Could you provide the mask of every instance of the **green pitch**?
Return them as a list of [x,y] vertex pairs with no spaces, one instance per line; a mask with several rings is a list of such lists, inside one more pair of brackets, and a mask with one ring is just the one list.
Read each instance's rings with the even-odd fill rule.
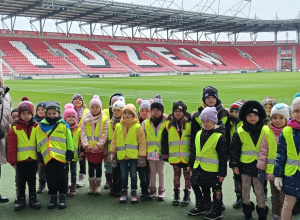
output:
[[[172,105],[174,101],[182,100],[187,104],[189,113],[196,111],[202,101],[202,89],[206,86],[215,86],[219,92],[219,96],[225,107],[229,107],[233,102],[239,99],[262,101],[266,96],[273,96],[279,102],[283,102],[290,105],[295,92],[300,92],[300,73],[283,72],[285,73],[262,73],[228,74],[177,76],[122,78],[78,79],[35,80],[8,81],[4,82],[11,88],[10,94],[13,100],[13,108],[17,107],[23,96],[27,96],[35,105],[41,101],[57,100],[61,103],[62,111],[66,103],[70,102],[73,94],[78,93],[82,94],[87,105],[94,94],[100,95],[104,108],[108,108],[109,97],[116,92],[122,92],[126,99],[126,103],[135,103],[137,98],[149,99],[158,93],[162,95],[166,113],[171,113]],[[154,201],[145,201],[135,205],[128,204],[120,204],[117,199],[109,196],[109,191],[102,189],[102,196],[87,196],[87,180],[85,186],[78,189],[78,195],[74,198],[67,198],[68,209],[64,210],[48,210],[47,205],[50,197],[45,193],[37,196],[42,205],[42,210],[32,210],[28,207],[20,212],[13,212],[13,201],[15,197],[14,169],[9,165],[3,165],[0,185],[1,193],[9,197],[10,203],[0,204],[0,220],[14,219],[107,219],[204,219],[204,216],[190,218],[187,214],[188,210],[194,207],[194,196],[192,192],[192,203],[187,207],[176,207],[172,206],[173,190],[173,171],[171,166],[166,163],[166,201],[162,202]],[[228,170],[228,175],[225,180],[223,187],[224,202],[226,210],[223,214],[225,220],[229,219],[234,220],[243,219],[243,211],[232,209],[232,203],[235,199],[231,168]],[[270,194],[269,189],[267,204],[271,209]],[[184,180],[182,176],[181,185],[184,189]],[[253,193],[250,198],[256,203]],[[300,219],[300,216],[294,216],[293,219]],[[257,219],[256,212],[253,217]],[[268,218],[272,219],[270,213]]]

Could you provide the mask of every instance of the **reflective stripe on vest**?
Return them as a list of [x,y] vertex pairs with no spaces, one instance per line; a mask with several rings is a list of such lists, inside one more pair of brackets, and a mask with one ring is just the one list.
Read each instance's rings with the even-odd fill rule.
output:
[[242,128],[244,127],[239,127],[237,130],[237,132],[240,138],[242,144],[240,160],[243,163],[250,163],[254,161],[254,160],[258,160],[259,150],[260,152],[260,147],[264,133],[265,129],[265,126],[263,126],[257,143],[255,147],[252,139],[248,132],[247,132]]
[[67,162],[66,161],[66,134],[65,136],[67,127],[65,123],[59,123],[48,139],[48,136],[39,128],[37,131],[37,141],[39,150],[41,153],[43,157],[44,163],[46,164],[52,159],[54,159],[63,163]]
[[83,119],[83,117],[88,111],[89,113],[89,109],[87,108],[86,107],[83,111],[80,121],[78,123],[79,128],[80,127],[82,123]]
[[171,164],[175,164],[182,163],[187,164],[189,159],[190,145],[191,124],[186,122],[185,129],[183,129],[181,137],[180,136],[176,128],[172,125],[169,129],[167,128],[168,133],[169,147],[169,155],[168,162]]
[[158,131],[156,136],[155,133],[155,132],[151,123],[148,117],[145,121],[145,125],[146,135],[147,153],[152,153],[156,150],[161,156],[161,143],[162,133],[164,129],[168,123],[168,121],[166,121],[162,122],[162,123],[159,130]]
[[296,170],[300,171],[300,151],[298,155],[297,152],[294,139],[293,136],[293,131],[292,127],[288,126],[283,129],[282,133],[286,141],[287,147],[287,158],[284,170],[284,175],[287,176],[292,176],[298,171]]
[[13,129],[17,137],[17,162],[27,160],[28,158],[32,158],[33,160],[37,160],[37,156],[36,137],[36,133],[37,127],[32,127],[32,128],[29,140],[28,137],[23,129],[19,130],[17,130],[15,125],[14,124]]
[[118,123],[116,126],[115,130],[116,134],[116,144],[117,156],[118,160],[122,160],[126,157],[133,159],[138,159],[139,155],[138,149],[137,134],[140,128],[141,127],[139,123],[133,124],[130,128],[126,137],[126,140],[124,140],[122,125],[123,124]]
[[201,149],[200,143],[200,139],[202,131],[203,130],[201,130],[197,132],[195,139],[196,156],[193,168],[196,169],[200,164],[200,167],[204,170],[208,172],[218,172],[219,170],[219,159],[218,154],[216,151],[216,147],[220,137],[221,137],[221,133],[217,133],[215,132],[210,136]]
[[265,135],[268,145],[268,149],[267,164],[266,168],[265,173],[269,174],[273,174],[274,170],[275,158],[276,160],[277,154],[277,145],[274,133],[269,127],[265,127]]
[[74,153],[74,157],[72,161],[77,162],[78,162],[79,150],[79,145],[80,145],[79,141],[80,137],[79,139],[80,135],[80,128],[79,128],[73,133],[72,137],[73,139]]
[[[89,144],[92,147],[96,146],[97,143],[103,132],[106,120],[107,120],[107,116],[104,114],[103,113],[102,117],[101,134],[99,134],[99,131],[100,122],[98,122],[95,129],[94,130],[94,140],[92,140],[92,124],[86,124],[86,133]],[[100,148],[104,149],[104,145]],[[100,135],[100,137],[98,136],[99,135]]]

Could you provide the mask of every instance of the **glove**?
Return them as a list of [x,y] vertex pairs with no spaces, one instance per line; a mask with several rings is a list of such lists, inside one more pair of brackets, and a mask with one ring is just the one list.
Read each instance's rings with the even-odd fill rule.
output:
[[113,151],[110,155],[110,157],[111,163],[113,167],[117,167],[117,162],[116,153],[113,153]]
[[162,154],[161,159],[167,162],[168,162],[168,154]]
[[137,167],[146,167],[146,157],[144,156],[140,156],[138,160],[138,162]]
[[263,170],[258,169],[258,178],[261,183],[264,184],[265,178],[265,171]]
[[282,180],[284,178],[281,177],[275,177],[275,185],[278,191],[281,191],[282,185],[283,187]]

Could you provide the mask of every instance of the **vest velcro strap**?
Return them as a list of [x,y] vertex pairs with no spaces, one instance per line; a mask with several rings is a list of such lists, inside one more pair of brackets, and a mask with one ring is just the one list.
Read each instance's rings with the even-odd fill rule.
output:
[[289,157],[286,161],[286,164],[300,167],[300,161],[299,160],[289,159]]
[[34,146],[28,146],[26,147],[22,147],[17,149],[17,152],[21,152],[32,151],[36,151],[36,147]]
[[[87,139],[90,141],[92,141],[92,136],[88,136]],[[98,141],[98,137],[94,136],[94,141]]]
[[151,146],[156,145],[157,147],[161,147],[161,143],[156,141],[149,141],[148,143],[147,141],[147,146]]
[[275,159],[267,159],[267,164],[269,164],[274,165],[275,163]]
[[138,150],[138,146],[136,145],[125,144],[127,145],[126,146],[125,145],[126,149]]
[[50,136],[49,139],[50,141],[54,141],[62,143],[66,143],[66,139],[58,137],[52,136]]
[[219,165],[219,160],[215,159],[200,157],[196,156],[196,160],[200,162],[208,163],[213,164]]
[[38,143],[38,147],[41,148],[42,146],[43,145],[48,142],[48,138],[44,138],[43,140]]
[[174,153],[169,153],[169,157],[189,157],[190,153],[188,152],[180,152],[182,153],[176,152],[172,152]]
[[117,151],[125,151],[126,147],[124,146],[120,146],[122,147],[116,147]]
[[255,151],[242,151],[241,153],[242,155],[255,156],[259,156],[259,152]]
[[169,144],[169,146],[186,145],[189,145],[189,141],[170,141]]
[[108,144],[111,144],[112,141],[110,140],[108,140]]
[[55,148],[49,147],[49,150],[56,153],[60,154],[64,156],[66,155],[66,152],[63,150]]

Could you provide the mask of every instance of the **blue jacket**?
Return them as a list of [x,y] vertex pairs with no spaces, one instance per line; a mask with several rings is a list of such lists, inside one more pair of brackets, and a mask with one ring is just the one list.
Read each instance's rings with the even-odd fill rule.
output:
[[[277,151],[277,157],[275,161],[274,176],[277,177],[283,177],[283,191],[284,193],[294,197],[300,198],[300,171],[298,171],[292,176],[284,176],[284,170],[287,157],[287,146],[286,141],[283,135],[281,134],[279,138],[278,146]],[[300,130],[297,129],[293,129],[293,136],[297,152],[297,154],[299,154],[300,148]]]

